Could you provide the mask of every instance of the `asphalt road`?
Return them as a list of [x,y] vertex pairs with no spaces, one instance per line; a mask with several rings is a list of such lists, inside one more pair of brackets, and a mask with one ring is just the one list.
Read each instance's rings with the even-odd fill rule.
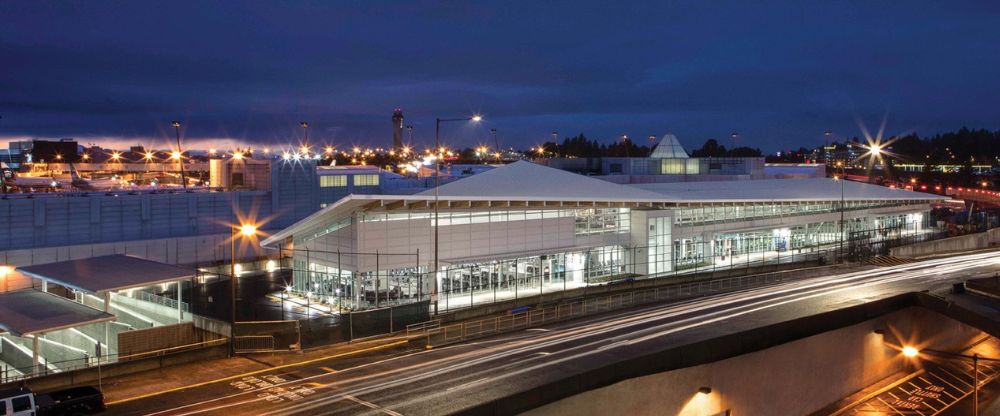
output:
[[576,372],[613,365],[623,357],[649,352],[849,306],[912,291],[942,288],[974,276],[991,275],[1000,270],[1000,258],[994,251],[906,264],[894,267],[867,269],[673,303],[613,312],[437,349],[401,352],[385,356],[332,360],[256,375],[240,380],[229,380],[110,406],[112,414],[188,415],[201,414],[313,415],[317,414],[434,415],[453,413],[492,399],[527,390]]

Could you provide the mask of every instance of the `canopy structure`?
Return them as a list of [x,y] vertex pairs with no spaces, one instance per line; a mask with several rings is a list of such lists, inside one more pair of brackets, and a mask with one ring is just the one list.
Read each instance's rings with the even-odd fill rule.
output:
[[190,278],[196,275],[195,270],[162,263],[128,255],[110,255],[21,267],[17,270],[25,275],[79,291],[95,294],[105,292],[150,286],[163,283],[167,283]]
[[0,333],[5,331],[17,336],[41,334],[64,329],[97,323],[113,321],[115,316],[56,295],[31,289],[22,290],[0,293]]

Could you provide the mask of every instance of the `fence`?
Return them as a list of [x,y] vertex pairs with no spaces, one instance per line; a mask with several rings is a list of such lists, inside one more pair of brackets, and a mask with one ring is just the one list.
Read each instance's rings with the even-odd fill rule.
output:
[[286,320],[284,321],[260,321],[236,322],[234,329],[234,340],[235,352],[239,353],[271,351],[301,350],[301,328],[298,320]]
[[516,331],[587,315],[669,300],[681,299],[762,286],[811,277],[796,273],[779,272],[671,285],[641,290],[633,290],[596,297],[586,298],[490,318],[442,326],[439,321],[429,321],[407,327],[407,335],[426,335],[426,343],[429,348],[507,332]]

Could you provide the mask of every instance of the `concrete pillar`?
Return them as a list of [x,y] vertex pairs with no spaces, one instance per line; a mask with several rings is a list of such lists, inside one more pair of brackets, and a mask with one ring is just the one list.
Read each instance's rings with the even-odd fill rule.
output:
[[39,354],[39,335],[35,333],[32,337],[32,373],[36,374],[40,373],[39,364],[40,359]]
[[41,284],[42,282],[42,290],[43,292],[47,292],[48,290],[47,280],[43,279],[42,278]]
[[110,313],[110,291],[106,291],[104,294],[104,304],[103,311],[106,313]]

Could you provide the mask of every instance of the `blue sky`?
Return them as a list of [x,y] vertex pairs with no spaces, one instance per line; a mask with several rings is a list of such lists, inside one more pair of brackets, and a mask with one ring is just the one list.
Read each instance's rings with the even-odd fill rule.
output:
[[1000,8],[995,3],[929,2],[616,2],[594,1],[552,2],[0,2],[0,52],[5,66],[0,75],[0,137],[75,137],[84,142],[115,142],[167,146],[172,118],[183,121],[185,140],[218,143],[225,140],[263,144],[295,143],[301,136],[298,121],[309,120],[312,142],[383,145],[391,141],[390,119],[393,108],[402,107],[418,144],[433,142],[434,118],[483,113],[487,121],[479,126],[449,125],[443,134],[450,145],[470,146],[487,141],[490,128],[496,128],[503,145],[527,147],[549,139],[553,130],[609,141],[626,134],[634,139],[674,132],[689,149],[713,137],[729,143],[729,132],[740,132],[739,144],[770,150],[822,144],[825,129],[839,136],[860,136],[859,119],[873,129],[887,116],[887,133],[918,132],[924,136],[965,126],[998,129],[1000,85],[997,80]]

